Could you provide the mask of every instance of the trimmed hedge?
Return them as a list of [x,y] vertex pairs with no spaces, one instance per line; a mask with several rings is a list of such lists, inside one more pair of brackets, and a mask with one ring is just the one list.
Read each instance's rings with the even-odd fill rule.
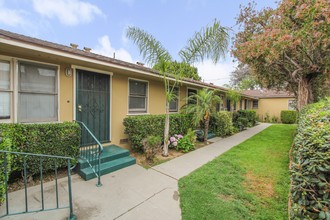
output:
[[291,156],[291,201],[291,206],[290,211],[291,219],[330,219],[330,134],[330,98],[329,100],[306,106],[300,113],[297,134],[295,138]]
[[[0,153],[0,205],[4,202],[5,198],[5,178],[6,180],[4,163],[4,154],[2,153]],[[12,149],[10,148],[11,144],[10,139],[6,138],[0,138],[0,150],[10,151]],[[8,180],[11,170],[11,157],[8,153],[6,157],[7,159],[7,178]],[[1,137],[1,133],[0,135]]]
[[251,127],[256,125],[257,121],[257,115],[255,110],[240,110],[238,111],[233,113],[233,124],[237,129],[242,130],[248,127]]
[[227,111],[220,111],[218,112],[210,118],[210,131],[211,131],[216,134],[216,136],[224,137],[233,134],[234,129],[232,121],[232,113]]
[[[164,137],[165,115],[141,115],[139,116],[130,116],[124,119],[123,123],[125,127],[125,134],[127,134],[131,143],[132,150],[142,150],[143,148],[142,140],[147,137],[152,135],[153,136],[159,136]],[[189,128],[192,128],[193,124],[192,119],[192,115],[182,114],[170,114],[170,128],[169,135],[172,136],[175,134],[182,134],[182,135],[186,134]]]
[[282,110],[281,113],[281,122],[285,124],[295,124],[297,120],[297,111],[291,110]]
[[[80,133],[80,128],[78,124],[71,122],[67,122],[63,123],[37,124],[0,124],[0,134],[4,137],[10,139],[11,143],[11,151],[24,152],[38,154],[44,154],[70,157],[77,158],[79,153]],[[40,161],[33,157],[27,157],[27,166],[28,174],[32,175],[40,173],[39,169]],[[12,156],[12,171],[22,171],[23,167],[22,163],[23,159],[21,156]],[[43,162],[43,171],[51,170],[54,169],[54,159],[45,159]],[[57,168],[65,167],[67,162],[64,160],[57,160]]]

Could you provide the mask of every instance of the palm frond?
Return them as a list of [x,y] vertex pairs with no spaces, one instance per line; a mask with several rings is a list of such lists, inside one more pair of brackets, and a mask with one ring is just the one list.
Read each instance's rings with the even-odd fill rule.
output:
[[153,66],[157,63],[164,63],[172,60],[172,58],[168,51],[163,47],[161,43],[157,40],[150,34],[143,30],[137,27],[128,27],[126,33],[127,38],[131,39],[138,47],[142,56],[146,63]]
[[192,63],[202,61],[206,58],[207,59],[211,59],[215,64],[219,61],[221,57],[225,57],[228,48],[229,40],[229,36],[227,32],[229,29],[224,27],[220,25],[220,22],[215,19],[212,26],[208,26],[195,33],[193,37],[188,40],[187,46],[182,49],[179,53],[180,57],[185,61],[183,62]]
[[195,125],[198,125],[203,119],[206,113],[207,112],[212,113],[215,109],[216,102],[217,103],[221,103],[221,98],[215,94],[216,90],[209,90],[205,88],[203,89],[198,91],[197,94],[192,95],[187,97],[187,101],[194,101],[198,100],[196,104],[189,104],[185,106],[182,110],[186,113],[193,113],[194,115],[194,121]]

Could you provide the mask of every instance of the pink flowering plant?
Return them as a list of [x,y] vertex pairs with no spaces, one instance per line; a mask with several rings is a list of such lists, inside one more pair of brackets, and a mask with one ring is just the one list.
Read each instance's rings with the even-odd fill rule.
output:
[[183,138],[183,135],[179,134],[175,134],[175,135],[170,137],[168,143],[168,144],[170,148],[174,148],[178,146],[178,141]]

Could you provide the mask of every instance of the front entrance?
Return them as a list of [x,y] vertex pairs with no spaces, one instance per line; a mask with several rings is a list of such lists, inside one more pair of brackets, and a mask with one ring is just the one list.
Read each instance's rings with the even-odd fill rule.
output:
[[[76,120],[84,123],[90,130],[100,142],[110,142],[110,77],[109,75],[83,70],[77,69],[76,72],[77,79],[76,82]],[[82,136],[82,144],[87,144],[88,140]]]

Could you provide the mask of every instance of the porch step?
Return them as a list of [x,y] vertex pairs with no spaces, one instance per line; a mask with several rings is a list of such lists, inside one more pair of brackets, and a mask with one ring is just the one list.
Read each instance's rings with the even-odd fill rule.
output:
[[[110,145],[112,146],[105,147],[103,152],[101,156],[101,175],[107,174],[134,164],[136,163],[136,159],[130,156],[129,151],[125,149],[123,149],[115,145]],[[95,178],[96,178],[96,176],[92,169],[89,165],[87,161],[83,159],[78,159],[78,163],[77,170],[79,175],[85,180],[89,180]],[[99,162],[96,160],[92,161],[91,160],[91,164],[96,164]]]

